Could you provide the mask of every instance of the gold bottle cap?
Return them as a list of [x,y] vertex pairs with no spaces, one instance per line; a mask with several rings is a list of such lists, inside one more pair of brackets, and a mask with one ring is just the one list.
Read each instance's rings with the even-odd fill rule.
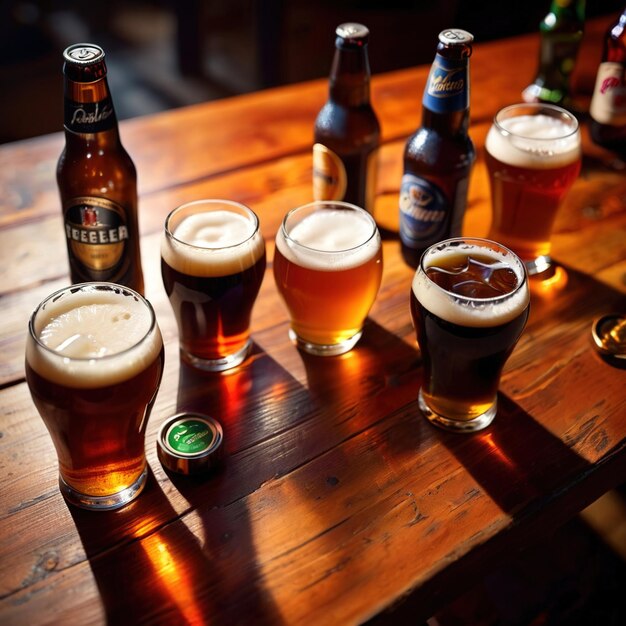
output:
[[596,319],[592,326],[592,336],[596,350],[603,355],[619,359],[626,359],[626,315],[620,314],[609,314]]

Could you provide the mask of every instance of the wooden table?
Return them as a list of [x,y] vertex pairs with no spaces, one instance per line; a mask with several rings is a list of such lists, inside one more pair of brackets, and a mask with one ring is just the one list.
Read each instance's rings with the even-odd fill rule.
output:
[[[0,147],[0,236],[2,308],[0,383],[0,623],[5,624],[167,623],[176,624],[343,624],[367,621],[418,624],[510,553],[540,538],[626,478],[626,374],[594,352],[589,338],[592,320],[605,312],[626,310],[626,176],[612,155],[591,145],[584,127],[585,167],[559,216],[553,252],[561,268],[558,280],[534,284],[530,322],[504,372],[498,416],[490,429],[470,437],[435,430],[418,413],[417,398],[422,372],[407,305],[412,272],[401,260],[397,238],[384,241],[384,280],[360,344],[347,356],[322,360],[300,354],[287,339],[287,319],[269,268],[253,318],[254,353],[244,366],[224,375],[204,375],[179,365],[176,327],[159,276],[159,244],[164,216],[179,203],[204,197],[225,197],[245,202],[259,214],[271,261],[274,235],[285,211],[311,198],[311,138],[314,118],[326,97],[326,81],[315,81],[136,119],[121,124],[122,137],[139,170],[143,264],[148,298],[154,303],[166,344],[166,371],[145,440],[151,472],[148,488],[135,503],[114,513],[92,513],[68,507],[59,493],[54,449],[24,383],[23,354],[28,314],[43,297],[67,283],[67,259],[54,171],[64,138],[60,133]],[[483,157],[484,139],[493,114],[501,106],[517,101],[535,69],[538,41],[534,36],[476,45],[471,67],[471,133],[478,150],[464,229],[467,234],[485,235],[489,220],[489,195]],[[373,99],[383,130],[378,207],[396,211],[404,141],[418,124],[427,66],[378,76],[373,79]],[[185,408],[215,415],[224,426],[226,455],[221,470],[201,480],[166,475],[156,458],[155,436],[163,418]],[[583,95],[591,90],[607,18],[588,23],[575,83]]]

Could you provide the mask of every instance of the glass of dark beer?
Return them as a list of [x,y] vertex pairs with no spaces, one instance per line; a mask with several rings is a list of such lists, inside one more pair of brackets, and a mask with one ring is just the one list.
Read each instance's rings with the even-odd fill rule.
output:
[[362,335],[363,324],[375,300],[382,278],[382,257],[381,238],[373,217],[360,207],[340,201],[317,201],[291,210],[285,217],[276,237],[276,246],[273,268],[276,285],[289,311],[291,320],[290,338],[301,349],[316,356],[333,356],[342,354],[352,349]]
[[452,431],[473,432],[487,427],[495,417],[497,409],[497,394],[501,373],[525,326],[529,312],[529,292],[524,264],[512,251],[493,241],[471,238],[453,238],[429,247],[423,255],[413,281],[410,300],[411,312],[423,361],[424,379],[419,394],[419,405],[422,412],[433,424]]
[[161,265],[163,282],[178,324],[181,358],[193,366],[204,370],[218,372],[237,366],[245,360],[251,347],[250,326],[252,310],[260,289],[266,266],[265,243],[260,231],[258,218],[252,210],[242,204],[226,200],[208,199],[187,203],[177,208],[167,216],[161,249]]
[[58,457],[60,490],[68,502],[84,508],[98,510],[119,508],[137,497],[144,487],[147,475],[144,439],[147,422],[160,384],[164,361],[163,342],[153,309],[149,302],[131,289],[109,283],[84,283],[60,290],[44,300],[31,315],[26,346],[26,377],[33,400],[52,438]]
[[581,138],[577,119],[568,111],[553,105],[535,103],[510,105],[497,113],[486,140],[486,160],[491,188],[493,216],[489,238],[501,242],[519,255],[525,263],[530,276],[549,270],[551,263],[550,253],[552,228],[561,202],[579,174],[581,163]]

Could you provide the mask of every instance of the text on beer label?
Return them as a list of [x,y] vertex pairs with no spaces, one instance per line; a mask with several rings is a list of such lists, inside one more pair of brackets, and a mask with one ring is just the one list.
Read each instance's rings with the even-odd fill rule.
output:
[[101,132],[113,128],[116,123],[116,118],[112,102],[110,98],[97,102],[90,103],[78,102],[65,98],[65,127],[71,131],[84,134]]
[[400,211],[400,236],[405,245],[415,248],[423,247],[431,242],[437,241],[445,228],[447,216],[449,212],[449,204],[441,189],[430,181],[411,174],[405,174],[402,179],[400,193],[399,207]]
[[437,54],[431,67],[422,103],[429,109],[436,112],[448,112],[462,110],[469,106],[468,74],[468,59],[456,60],[447,59]]
[[109,199],[94,197],[77,197],[68,202],[64,208],[65,228],[69,254],[75,269],[79,269],[85,280],[109,280],[114,282],[118,276],[124,257],[125,248],[130,235],[125,209]]
[[620,126],[626,124],[626,70],[621,63],[611,62],[603,62],[599,66],[590,108],[590,115],[596,122],[613,126]]

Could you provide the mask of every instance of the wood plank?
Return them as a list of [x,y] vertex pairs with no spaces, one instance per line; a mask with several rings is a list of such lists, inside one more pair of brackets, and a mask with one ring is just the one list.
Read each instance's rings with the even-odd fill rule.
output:
[[[598,356],[589,342],[591,320],[609,310],[626,310],[626,204],[624,180],[612,158],[585,139],[585,167],[559,216],[553,247],[560,279],[533,284],[530,322],[503,373],[497,420],[488,430],[468,438],[436,430],[419,415],[416,398],[423,372],[407,305],[413,270],[402,262],[397,237],[385,238],[383,284],[358,347],[343,358],[322,359],[300,354],[287,339],[287,318],[272,278],[273,237],[285,211],[310,199],[310,132],[312,116],[325,96],[324,80],[124,123],[123,130],[142,165],[142,248],[147,294],[155,306],[166,345],[166,370],[146,437],[151,472],[148,488],[135,503],[117,512],[94,514],[69,507],[58,492],[54,449],[23,382],[23,350],[28,312],[39,300],[66,282],[65,251],[51,167],[61,140],[58,135],[0,148],[0,178],[10,192],[0,201],[1,294],[4,323],[0,329],[0,400],[0,465],[4,477],[0,502],[0,620],[4,624],[73,623],[179,623],[199,621],[238,623],[414,623],[424,619],[478,573],[560,523],[626,477],[626,390],[624,372]],[[270,262],[253,317],[254,355],[241,367],[222,375],[207,375],[179,363],[176,326],[161,284],[159,264],[160,232],[165,215],[178,203],[204,196],[235,196],[260,214]],[[481,97],[473,99],[472,132],[479,151],[464,228],[467,233],[485,235],[489,224],[489,196],[482,151],[491,113],[527,83],[529,37],[477,47],[473,60],[473,83],[481,85]],[[162,418],[184,408],[218,416],[224,427],[226,456],[220,470],[200,480],[168,475],[157,460],[154,442]],[[375,77],[374,102],[382,112],[385,141],[378,194],[381,206],[396,210],[403,139],[416,125],[427,67]],[[492,71],[504,58],[520,67],[516,73]],[[277,117],[276,106],[287,113],[274,124],[258,122]],[[601,33],[605,22],[593,22],[591,32]],[[583,66],[593,66],[593,54],[583,55]]]

